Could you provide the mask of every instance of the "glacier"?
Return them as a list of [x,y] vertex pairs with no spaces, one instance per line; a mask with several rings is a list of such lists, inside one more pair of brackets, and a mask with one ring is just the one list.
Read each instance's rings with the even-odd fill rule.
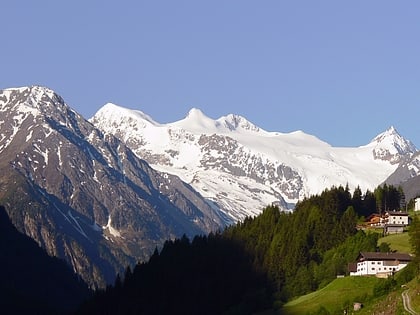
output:
[[334,147],[312,135],[299,131],[287,133],[266,131],[239,115],[230,114],[216,119],[209,118],[200,109],[192,108],[184,119],[170,123],[161,124],[143,112],[108,103],[99,110],[89,121],[106,134],[111,134],[123,141],[141,158],[146,160],[152,167],[160,171],[176,175],[189,184],[208,200],[211,205],[219,208],[227,214],[233,222],[258,214],[266,205],[275,204],[284,210],[291,210],[298,201],[332,186],[348,186],[351,190],[358,186],[364,191],[373,189],[384,181],[396,170],[401,159],[418,151],[410,141],[403,138],[393,126],[373,139],[366,145],[358,147]]

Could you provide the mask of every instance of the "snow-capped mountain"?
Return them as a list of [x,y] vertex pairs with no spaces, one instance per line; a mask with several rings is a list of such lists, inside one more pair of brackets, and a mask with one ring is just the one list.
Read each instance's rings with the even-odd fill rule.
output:
[[388,161],[392,164],[397,164],[401,162],[405,158],[409,157],[417,151],[416,147],[409,141],[405,139],[398,133],[396,129],[392,126],[387,130],[374,138],[368,146],[373,148],[372,151],[375,159],[379,159]]
[[[105,135],[68,106],[59,95],[44,87],[35,86],[15,89],[0,90],[0,204],[4,205],[13,223],[18,229],[38,242],[50,255],[64,258],[83,279],[94,287],[103,286],[113,280],[117,272],[122,272],[128,264],[148,257],[156,246],[161,245],[169,238],[206,233],[221,228],[226,221],[218,211],[210,207],[203,197],[176,176],[154,170],[145,161],[140,159],[122,142],[110,134]],[[154,124],[145,116],[140,120],[145,123]]]
[[386,180],[398,167],[400,161],[414,154],[417,150],[413,144],[400,136],[394,127],[375,137],[368,145],[355,148],[347,148],[333,147],[317,138],[300,131],[290,133],[268,132],[256,126],[243,117],[235,115],[228,115],[215,120],[208,117],[198,109],[193,108],[184,119],[169,124],[160,124],[141,111],[131,110],[112,104],[106,104],[89,120],[106,134],[111,134],[122,140],[140,157],[148,161],[155,169],[177,175],[190,184],[214,205],[229,215],[232,221],[241,220],[246,216],[258,214],[267,204],[277,204],[284,209],[291,209],[298,200],[321,191],[334,185],[348,185],[351,189],[358,185],[363,189],[372,189]]

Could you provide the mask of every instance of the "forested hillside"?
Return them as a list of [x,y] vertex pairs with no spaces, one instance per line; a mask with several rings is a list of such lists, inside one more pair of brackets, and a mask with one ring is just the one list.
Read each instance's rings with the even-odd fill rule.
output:
[[291,298],[316,290],[347,271],[347,264],[355,260],[360,251],[378,251],[377,242],[379,234],[360,231],[356,229],[358,214],[365,214],[370,202],[374,212],[377,208],[375,194],[371,192],[371,198],[361,195],[356,191],[352,196],[347,188],[339,187],[325,190],[322,194],[306,199],[299,203],[293,213],[280,212],[277,207],[268,206],[260,216],[246,218],[242,223],[229,227],[222,232],[205,236],[197,236],[191,241],[185,237],[181,239],[167,242],[159,252],[157,248],[148,262],[139,264],[133,270],[127,269],[126,274],[118,278],[114,286],[97,293],[94,299],[84,305],[79,314],[135,313],[144,314],[168,313],[175,314],[249,314],[272,306],[279,307]]
[[[267,274],[275,287],[276,300],[284,302],[293,297],[315,290],[321,285],[346,272],[347,263],[355,259],[360,250],[375,250],[377,239],[377,234],[366,235],[361,231],[357,232],[356,227],[358,217],[354,207],[353,199],[348,190],[342,187],[325,190],[322,194],[306,199],[299,203],[292,214],[280,213],[276,207],[269,207],[264,210],[263,214],[255,218],[248,218],[242,223],[227,229],[224,233],[225,237],[236,240],[244,246],[245,250],[253,255],[255,268],[262,270]],[[342,252],[346,252],[343,258]]]
[[190,242],[186,237],[173,241],[166,242],[161,252],[155,251],[148,263],[138,264],[133,271],[127,269],[123,281],[118,277],[114,287],[109,287],[106,291],[97,293],[95,299],[84,305],[79,314],[224,314],[249,314],[254,311],[270,307],[272,294],[268,280],[265,274],[254,269],[251,256],[245,252],[240,244],[231,241],[219,234],[207,236],[197,236]]
[[33,240],[17,231],[10,221],[4,208],[0,206],[0,251],[1,255],[0,264],[1,275],[0,279],[0,313],[5,314],[62,314],[76,309],[82,301],[90,295],[87,285],[78,277],[74,273],[64,261],[48,256]]

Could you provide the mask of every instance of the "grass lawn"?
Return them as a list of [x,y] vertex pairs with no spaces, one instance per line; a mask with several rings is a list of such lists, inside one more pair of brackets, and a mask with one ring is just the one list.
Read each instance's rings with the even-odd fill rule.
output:
[[406,287],[410,289],[409,294],[411,298],[411,304],[414,310],[416,310],[418,313],[420,310],[420,278],[417,277],[414,279],[409,283],[408,283]]
[[332,314],[341,313],[344,308],[344,305],[349,304],[353,305],[353,302],[358,302],[365,303],[367,296],[372,295],[374,286],[379,281],[384,281],[384,279],[380,279],[373,277],[344,277],[335,280],[321,290],[302,296],[285,304],[283,309],[284,313],[289,315],[298,314],[304,314],[317,312],[322,306]]
[[382,242],[389,243],[391,248],[391,249],[400,252],[411,253],[412,249],[409,240],[409,236],[408,232],[403,232],[405,233],[398,234],[394,234],[383,237],[378,240],[378,244],[379,246]]

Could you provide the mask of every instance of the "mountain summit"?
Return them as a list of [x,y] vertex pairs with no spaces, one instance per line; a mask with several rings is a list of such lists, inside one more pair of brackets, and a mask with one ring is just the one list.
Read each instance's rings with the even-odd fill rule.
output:
[[373,148],[373,153],[375,158],[389,161],[390,163],[395,164],[401,162],[402,158],[406,157],[407,155],[411,155],[418,151],[415,145],[408,140],[402,137],[398,132],[395,127],[392,126],[384,132],[375,137],[368,145],[368,146]]
[[[127,124],[127,118],[108,117],[101,108],[90,121],[106,134],[111,134],[124,141],[140,157],[145,159],[156,169],[177,175],[190,184],[212,204],[227,213],[232,222],[257,214],[268,204],[276,204],[285,210],[292,209],[297,201],[307,196],[318,193],[334,185],[348,185],[353,188],[359,185],[362,189],[372,189],[387,179],[397,168],[400,161],[418,150],[409,141],[400,136],[393,126],[379,135],[368,145],[356,148],[345,148],[333,147],[313,136],[300,131],[290,133],[268,132],[249,122],[246,118],[232,114],[213,120],[197,109],[192,109],[185,119],[171,123],[150,125],[133,121]],[[129,117],[134,116],[124,111]]]
[[185,129],[194,130],[198,132],[202,131],[202,130],[217,131],[219,126],[215,121],[205,115],[201,110],[196,108],[192,108],[188,113],[188,115],[183,119],[172,124],[180,128]]
[[[127,265],[148,257],[154,248],[170,238],[207,233],[223,227],[225,220],[223,214],[213,208],[193,189],[176,176],[154,170],[143,160],[138,157],[121,141],[109,134],[105,135],[68,106],[63,99],[49,89],[38,86],[0,90],[0,110],[1,114],[0,131],[0,204],[4,205],[13,223],[19,231],[31,237],[51,255],[65,259],[80,276],[92,287],[102,287],[113,281],[116,273],[122,273]],[[133,122],[148,122],[137,128],[145,128],[149,125],[158,128],[149,117],[139,112],[119,109],[109,103],[104,109],[110,119],[126,119],[123,125],[129,125]]]

